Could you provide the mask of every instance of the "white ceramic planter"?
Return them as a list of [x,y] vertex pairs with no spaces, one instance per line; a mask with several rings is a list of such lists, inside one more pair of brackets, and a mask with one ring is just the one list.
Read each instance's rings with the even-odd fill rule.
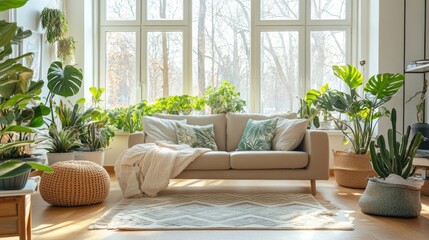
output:
[[48,151],[47,156],[48,160],[48,164],[51,165],[57,162],[61,161],[74,160],[75,158],[75,152],[59,153],[49,153]]
[[93,162],[98,164],[102,166],[104,165],[105,151],[101,150],[103,151],[93,151],[95,152],[87,151],[77,151],[75,155],[75,160],[84,160]]

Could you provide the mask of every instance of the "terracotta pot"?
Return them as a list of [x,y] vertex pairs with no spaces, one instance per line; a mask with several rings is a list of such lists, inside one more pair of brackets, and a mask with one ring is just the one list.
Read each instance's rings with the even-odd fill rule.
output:
[[377,176],[376,172],[372,168],[370,161],[370,154],[357,154],[350,152],[338,151],[334,151],[333,155],[334,169],[334,173],[337,184],[341,186],[352,188],[359,188],[363,189],[367,186],[367,182],[368,178]]

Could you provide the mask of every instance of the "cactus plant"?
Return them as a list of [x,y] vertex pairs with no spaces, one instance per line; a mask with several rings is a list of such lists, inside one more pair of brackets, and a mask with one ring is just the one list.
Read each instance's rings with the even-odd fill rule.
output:
[[[371,141],[370,146],[371,163],[374,170],[381,178],[385,178],[392,174],[398,175],[405,179],[413,175],[415,171],[415,167],[413,165],[413,160],[419,145],[423,138],[422,134],[420,132],[414,135],[409,145],[408,144],[411,128],[409,125],[405,135],[403,135],[401,143],[396,141],[396,111],[393,107],[390,118],[392,124],[392,128],[388,130],[388,147],[386,147],[385,138],[381,135],[376,137],[377,147],[375,141]],[[376,152],[376,148],[378,148],[379,152]]]

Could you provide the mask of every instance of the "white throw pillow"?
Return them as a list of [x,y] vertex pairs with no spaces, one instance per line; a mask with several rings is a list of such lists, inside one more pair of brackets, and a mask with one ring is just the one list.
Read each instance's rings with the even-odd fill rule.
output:
[[143,119],[143,130],[146,135],[145,143],[152,143],[158,140],[170,141],[176,144],[178,143],[175,122],[186,124],[187,120],[186,119],[182,120],[172,120],[157,118],[156,117],[144,116]]
[[304,137],[308,124],[308,119],[291,119],[279,118],[278,123],[277,121],[277,126],[274,137],[272,141],[273,150],[282,151],[287,151],[294,150],[300,144]]

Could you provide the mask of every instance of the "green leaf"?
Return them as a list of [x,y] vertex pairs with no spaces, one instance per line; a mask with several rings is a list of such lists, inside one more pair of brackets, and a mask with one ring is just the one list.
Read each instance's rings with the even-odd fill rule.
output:
[[15,8],[18,8],[24,6],[27,2],[29,0],[0,0],[0,12]]
[[48,173],[52,173],[53,171],[54,170],[50,167],[36,162],[26,162],[26,164],[30,165],[31,168],[34,169],[42,171]]
[[35,141],[19,141],[8,143],[0,143],[0,152],[13,147],[18,147],[28,145],[34,142]]
[[334,75],[341,79],[352,89],[356,88],[362,85],[363,81],[363,78],[361,74],[357,68],[352,65],[343,65],[345,66],[334,65],[333,67]]
[[[0,48],[9,45],[14,38],[17,30],[18,28],[16,24],[17,23],[10,23],[6,21],[2,20],[0,20]],[[2,0],[0,0],[0,11],[3,6],[1,3]]]
[[53,93],[65,97],[73,96],[78,93],[82,84],[83,75],[81,71],[73,66],[67,65],[63,70],[62,63],[57,61],[58,62],[53,62],[48,70],[48,89]]
[[86,100],[85,98],[81,98],[77,100],[76,103],[77,104],[81,105],[84,104],[85,104]]
[[32,133],[36,132],[32,128],[18,125],[14,125],[10,126],[7,126],[2,132],[2,134],[16,132],[28,133]]
[[364,91],[370,94],[379,100],[383,100],[383,102],[387,102],[391,97],[397,93],[404,83],[404,75],[398,74],[385,73],[383,74],[378,74],[370,78],[365,86]]

